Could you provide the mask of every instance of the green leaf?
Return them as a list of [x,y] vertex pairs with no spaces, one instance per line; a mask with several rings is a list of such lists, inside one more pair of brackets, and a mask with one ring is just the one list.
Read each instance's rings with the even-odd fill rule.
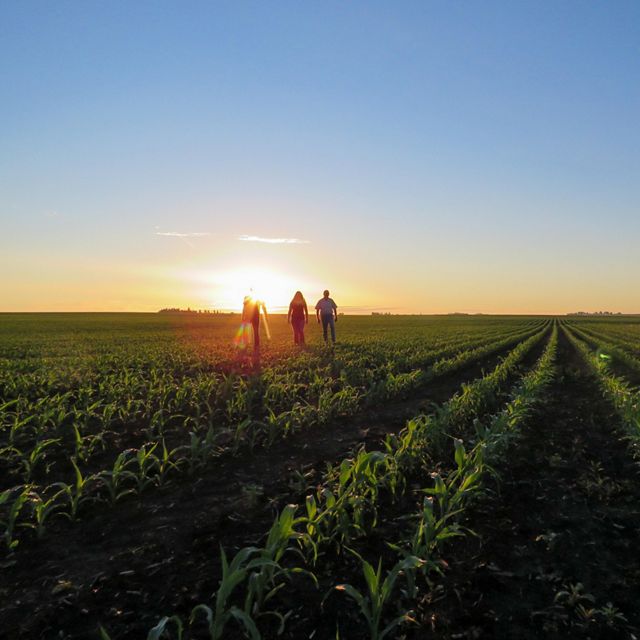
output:
[[252,618],[246,613],[235,606],[230,609],[230,614],[244,625],[245,628],[249,633],[252,639],[253,640],[261,640],[261,636]]
[[168,624],[172,622],[175,624],[177,630],[178,640],[182,640],[183,630],[183,625],[181,619],[175,615],[171,617],[165,616],[159,621],[159,623],[150,630],[147,636],[147,640],[160,640],[163,634],[168,628]]
[[348,584],[335,585],[334,590],[335,590],[344,592],[356,601],[361,610],[368,610],[368,609],[365,597],[357,590],[352,586]]
[[406,613],[400,616],[399,616],[390,622],[379,635],[379,640],[383,640],[385,636],[393,630],[397,626],[406,622],[416,622]]

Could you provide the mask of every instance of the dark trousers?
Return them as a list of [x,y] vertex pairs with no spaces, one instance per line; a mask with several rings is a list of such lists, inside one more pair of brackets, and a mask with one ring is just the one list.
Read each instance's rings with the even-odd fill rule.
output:
[[305,344],[304,329],[305,321],[304,317],[302,318],[292,318],[291,322],[294,334],[294,343],[303,345]]
[[335,323],[333,314],[329,315],[322,314],[321,317],[323,332],[324,341],[327,342],[328,338],[327,333],[328,326],[331,330],[331,336],[333,344],[336,340],[335,331]]
[[253,330],[254,340],[254,350],[256,351],[259,349],[260,345],[259,322],[259,318],[258,318],[251,321],[252,326]]

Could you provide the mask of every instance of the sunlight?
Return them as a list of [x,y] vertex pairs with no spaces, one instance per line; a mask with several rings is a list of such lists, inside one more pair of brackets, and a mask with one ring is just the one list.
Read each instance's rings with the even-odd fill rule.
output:
[[240,310],[245,295],[250,295],[263,301],[270,312],[287,310],[290,301],[295,291],[302,288],[304,283],[299,280],[268,269],[257,267],[248,267],[219,273],[209,274],[204,278],[208,286],[207,297],[215,308],[226,310]]

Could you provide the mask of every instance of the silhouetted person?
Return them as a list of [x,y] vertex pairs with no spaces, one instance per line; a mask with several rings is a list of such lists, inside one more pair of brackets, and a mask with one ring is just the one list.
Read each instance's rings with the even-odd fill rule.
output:
[[259,324],[260,326],[260,311],[262,310],[266,320],[267,314],[265,304],[261,301],[256,299],[251,296],[245,296],[243,305],[242,316],[242,322],[251,324],[253,330],[254,344],[254,352],[257,353],[259,351],[260,343]]
[[288,317],[288,322],[292,325],[294,336],[294,343],[300,345],[305,345],[304,328],[308,321],[308,311],[307,304],[301,292],[297,290],[289,306]]
[[336,340],[335,333],[335,323],[338,319],[337,312],[337,306],[333,300],[329,297],[329,291],[325,290],[322,297],[315,306],[317,319],[318,323],[322,322],[323,334],[325,344],[328,340],[327,333],[328,326],[331,328],[331,336],[333,344]]

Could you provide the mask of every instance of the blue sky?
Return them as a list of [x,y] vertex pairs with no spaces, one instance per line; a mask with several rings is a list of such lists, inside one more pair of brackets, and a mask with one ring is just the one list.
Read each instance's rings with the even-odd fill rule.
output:
[[[640,3],[531,2],[385,3],[23,2],[0,7],[0,80],[5,88],[0,106],[0,266],[12,276],[0,286],[0,310],[75,309],[151,310],[171,303],[222,307],[230,303],[216,276],[239,271],[272,273],[284,290],[269,292],[277,307],[288,285],[338,290],[345,307],[410,311],[558,312],[602,308],[639,312],[637,239],[640,232]],[[241,236],[306,239],[306,244],[251,243],[237,240]],[[167,232],[208,234],[184,237],[156,235]]]

